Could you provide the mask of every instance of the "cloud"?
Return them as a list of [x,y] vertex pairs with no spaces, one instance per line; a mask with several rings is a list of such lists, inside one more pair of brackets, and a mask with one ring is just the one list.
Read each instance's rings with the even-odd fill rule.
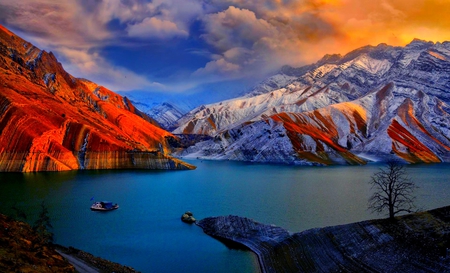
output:
[[69,46],[75,44],[82,46],[94,44],[109,38],[110,34],[103,25],[91,23],[92,15],[84,14],[82,7],[78,6],[76,1],[58,1],[46,0],[28,1],[2,0],[0,4],[0,13],[2,21],[15,28],[46,41],[48,44]]
[[[264,10],[259,6],[258,10],[259,18],[254,11],[244,8],[230,6],[225,10],[206,15],[202,18],[204,33],[201,37],[217,51],[215,58],[193,73],[193,76],[206,76],[210,72],[213,78],[218,74],[231,79],[263,75],[280,67],[285,64],[297,65],[309,61],[309,55],[303,53],[301,49],[306,49],[308,45],[314,44],[336,34],[333,27],[319,17],[307,12],[291,15]],[[246,6],[251,7],[254,1],[245,2]],[[266,7],[275,7],[275,5],[266,5]]]
[[[363,45],[384,43],[403,46],[416,37],[427,40],[441,41],[450,39],[450,6],[446,0],[392,0],[370,1],[348,0],[147,0],[1,0],[0,5],[0,22],[20,34],[41,48],[55,52],[69,72],[76,76],[92,79],[114,90],[138,88],[165,88],[169,85],[178,91],[185,86],[192,88],[196,84],[259,77],[277,69],[284,64],[299,66],[313,62],[328,53],[346,53]],[[106,47],[122,48],[130,46],[151,49],[150,45],[169,43],[172,49],[180,46],[179,50],[185,52],[196,66],[183,67],[171,64],[175,75],[170,77],[170,83],[163,87],[154,83],[160,81],[149,74],[141,75],[119,65],[120,58],[114,63],[106,59]],[[182,58],[187,55],[177,54],[176,58]],[[180,47],[187,44],[188,49]]]
[[[437,41],[448,40],[450,36],[450,21],[446,15],[450,11],[450,7],[447,1],[437,0],[416,0],[412,1],[402,0],[385,0],[378,2],[374,1],[360,2],[356,3],[356,0],[340,0],[334,9],[325,10],[321,10],[321,16],[326,20],[332,23],[335,28],[344,36],[336,41],[339,52],[344,53],[354,48],[369,44],[374,45],[385,42],[395,45],[403,46],[408,43],[419,34],[421,39]],[[436,32],[424,33],[418,32],[422,28],[434,29]]]
[[113,65],[103,58],[102,58],[98,52],[91,52],[87,50],[77,50],[66,48],[62,48],[58,50],[64,57],[64,59],[67,64],[64,68],[69,71],[74,75],[86,78],[92,81],[105,86],[112,90],[119,91],[142,90],[157,90],[159,91],[168,89],[163,84],[151,81],[146,77],[137,74],[125,68]]
[[206,82],[211,82],[218,81],[226,79],[230,79],[239,78],[243,76],[239,73],[241,69],[239,65],[228,61],[224,58],[220,58],[220,59],[213,61],[208,62],[204,67],[197,70],[191,75],[194,77],[202,77],[206,76],[210,78],[204,81]]
[[[316,61],[327,53],[339,53],[344,54],[358,47],[383,43],[403,46],[416,37],[427,40],[440,41],[450,39],[450,20],[447,15],[450,9],[446,0],[386,0],[378,1],[340,0],[220,0],[210,0],[206,9],[209,13],[201,18],[204,28],[204,33],[201,37],[212,47],[216,56],[202,68],[198,69],[193,75],[206,77],[208,72],[219,73],[230,78],[245,77],[266,73],[284,64],[299,66]],[[231,58],[229,53],[238,48],[247,50],[245,54],[237,58]]]
[[[165,87],[144,75],[139,75],[128,69],[113,64],[102,56],[103,48],[111,45],[124,47],[141,43],[146,39],[158,40],[173,37],[187,37],[190,22],[198,13],[201,8],[201,4],[194,0],[186,0],[184,4],[176,5],[176,1],[167,1],[155,0],[151,2],[140,0],[103,0],[99,1],[83,0],[63,0],[59,1],[47,0],[2,0],[0,4],[0,22],[12,28],[39,47],[48,51],[53,51],[63,63],[68,72],[77,77],[87,78],[114,90],[149,89],[164,89]],[[127,41],[126,38],[139,38],[140,42]],[[119,26],[113,27],[109,24],[115,21],[119,22]]]
[[243,47],[250,48],[263,37],[274,37],[276,34],[276,29],[265,20],[256,18],[255,13],[246,9],[242,9],[230,6],[227,10],[217,13],[207,15],[202,19],[204,23],[206,33],[201,36],[206,40],[206,42],[212,45],[217,49],[225,51],[235,47]]
[[184,37],[188,36],[188,32],[184,30],[179,29],[177,25],[174,22],[154,17],[149,18],[145,18],[142,22],[133,25],[129,25],[127,28],[128,35],[131,37],[149,37],[164,38],[168,38],[178,36],[184,36]]
[[156,0],[152,1],[134,0],[102,0],[95,8],[98,12],[100,21],[106,24],[113,19],[117,19],[122,24],[126,26],[126,33],[131,37],[163,39],[174,37],[185,37],[189,35],[189,27],[192,19],[200,15],[202,11],[202,7],[200,2],[196,0],[185,0],[181,2],[174,0]]

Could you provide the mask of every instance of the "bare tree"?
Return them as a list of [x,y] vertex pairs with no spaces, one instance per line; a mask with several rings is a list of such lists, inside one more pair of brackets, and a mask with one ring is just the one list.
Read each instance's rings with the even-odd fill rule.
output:
[[415,207],[413,203],[415,199],[414,190],[418,188],[409,176],[407,175],[403,165],[396,161],[391,160],[386,163],[386,168],[380,168],[380,170],[371,176],[370,184],[375,191],[369,200],[368,205],[370,211],[380,213],[387,210],[388,211],[389,219],[393,219],[397,213],[406,212],[410,213],[414,211]]

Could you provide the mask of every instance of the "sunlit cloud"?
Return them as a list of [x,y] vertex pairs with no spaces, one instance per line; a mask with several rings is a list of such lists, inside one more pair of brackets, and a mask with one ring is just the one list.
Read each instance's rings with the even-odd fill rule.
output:
[[[75,76],[94,80],[114,90],[151,89],[182,91],[183,87],[191,89],[206,83],[249,78],[257,78],[277,70],[283,65],[301,66],[316,61],[326,54],[338,53],[343,54],[362,46],[383,43],[398,46],[404,46],[415,38],[434,41],[450,40],[450,4],[445,0],[384,0],[376,1],[342,0],[155,0],[60,0],[1,0],[0,5],[0,22],[18,31],[41,48],[54,51],[69,71]],[[199,48],[178,48],[198,60],[195,67],[174,66],[173,76],[161,80],[152,75],[134,71],[124,63],[108,60],[103,49],[109,46],[124,47],[156,43],[166,44],[175,47],[187,40],[201,41]],[[143,66],[152,60],[142,59]],[[177,64],[177,58],[171,62]]]
[[179,29],[177,25],[173,21],[164,20],[154,17],[150,18],[146,18],[140,23],[128,26],[127,29],[129,36],[134,37],[139,37],[168,38],[178,36],[188,36],[188,32],[184,30]]
[[[227,70],[231,78],[238,74],[244,77],[252,71],[256,74],[270,71],[283,64],[299,66],[316,61],[324,55],[330,53],[344,54],[361,46],[385,43],[397,46],[404,46],[415,38],[436,41],[450,40],[450,20],[447,15],[450,11],[450,3],[442,0],[418,1],[394,0],[372,1],[346,0],[309,0],[299,1],[289,0],[285,1],[273,0],[210,0],[209,14],[201,18],[205,25],[205,32],[202,36],[216,51],[221,56],[221,60],[213,59],[203,68],[196,70],[196,74],[208,71],[225,74]],[[226,54],[235,48],[246,48],[245,58],[230,59]],[[233,64],[242,71],[230,70],[230,64]]]
[[281,18],[279,13],[276,17],[271,17],[272,12],[259,12],[264,17],[258,17],[254,11],[248,9],[231,6],[225,10],[205,15],[202,19],[205,33],[201,37],[217,51],[220,58],[214,58],[203,68],[197,70],[193,75],[203,75],[209,72],[213,77],[218,73],[231,78],[252,76],[256,74],[260,75],[276,69],[285,64],[297,65],[309,61],[310,56],[302,51],[309,46],[336,34],[331,26],[326,22],[310,13],[303,13],[294,16]]

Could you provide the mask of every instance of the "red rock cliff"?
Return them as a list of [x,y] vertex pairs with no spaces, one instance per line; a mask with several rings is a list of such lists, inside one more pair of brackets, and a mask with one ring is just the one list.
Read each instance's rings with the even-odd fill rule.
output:
[[161,169],[191,169],[195,167],[169,156],[167,138],[174,136],[160,128],[151,120],[134,107],[129,100],[107,89],[87,80],[75,78],[66,72],[53,54],[40,50],[0,25],[0,171],[30,172],[37,171],[59,171],[81,169],[107,169],[130,168]]

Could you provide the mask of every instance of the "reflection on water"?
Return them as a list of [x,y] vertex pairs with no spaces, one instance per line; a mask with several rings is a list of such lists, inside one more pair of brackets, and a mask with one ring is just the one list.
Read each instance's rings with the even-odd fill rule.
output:
[[[191,210],[197,219],[212,216],[233,214],[252,218],[263,223],[274,224],[295,232],[311,228],[348,223],[383,216],[371,215],[366,208],[367,200],[370,195],[369,178],[381,165],[326,167],[303,167],[276,165],[262,165],[231,162],[192,161],[198,168],[193,171],[88,171],[53,173],[0,173],[0,212],[12,214],[11,207],[15,205],[27,213],[29,222],[33,222],[39,209],[39,205],[43,200],[48,207],[54,228],[56,242],[64,245],[77,247],[102,257],[131,266],[143,272],[258,272],[256,257],[249,251],[230,249],[223,244],[207,236],[196,226],[182,223],[179,218],[184,211]],[[450,194],[450,169],[447,164],[407,166],[407,170],[419,187],[417,194],[417,205],[426,209],[448,205]],[[97,200],[107,200],[120,204],[118,211],[104,213],[89,211],[92,196]]]

